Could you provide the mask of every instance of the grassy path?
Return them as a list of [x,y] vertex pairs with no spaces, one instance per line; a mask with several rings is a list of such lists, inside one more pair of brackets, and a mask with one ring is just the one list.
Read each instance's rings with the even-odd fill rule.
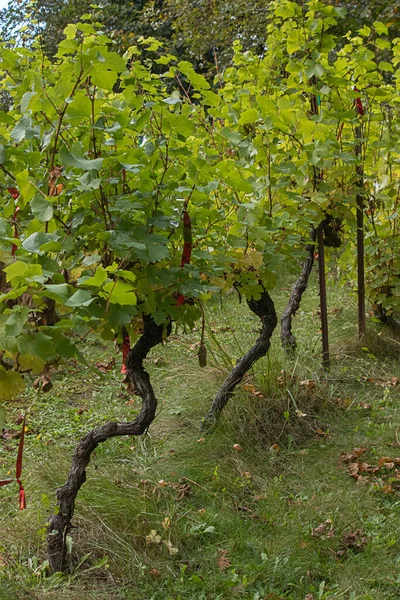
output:
[[[254,600],[333,600],[390,600],[400,597],[400,467],[390,460],[400,457],[400,380],[399,340],[370,323],[371,335],[360,349],[356,340],[355,301],[334,286],[330,291],[330,320],[333,361],[327,380],[321,379],[316,290],[307,294],[303,309],[294,322],[300,349],[295,359],[283,356],[277,331],[269,357],[259,362],[228,406],[216,431],[203,436],[199,424],[228,368],[248,348],[258,329],[257,321],[234,295],[225,308],[216,307],[208,313],[207,340],[210,364],[204,369],[197,367],[198,332],[173,334],[168,344],[154,353],[148,364],[160,402],[159,414],[147,438],[112,440],[98,448],[89,469],[88,481],[78,499],[71,548],[72,575],[47,575],[44,538],[46,521],[53,505],[57,486],[64,483],[75,441],[92,426],[110,419],[128,419],[139,404],[124,391],[117,365],[101,378],[92,370],[75,363],[53,375],[54,388],[47,394],[22,398],[10,408],[8,422],[0,444],[1,478],[13,471],[18,440],[13,438],[22,407],[30,406],[24,468],[28,510],[18,513],[16,491],[11,485],[0,489],[0,599],[136,600],[248,598]],[[107,363],[114,350],[92,339],[84,350],[89,361]],[[356,448],[366,448],[359,457],[347,456]]]

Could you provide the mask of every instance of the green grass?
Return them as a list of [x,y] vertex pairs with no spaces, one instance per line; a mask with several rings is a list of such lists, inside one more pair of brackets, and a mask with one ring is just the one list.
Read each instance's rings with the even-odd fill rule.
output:
[[[92,427],[109,419],[130,419],[139,402],[126,404],[129,398],[122,386],[119,365],[101,379],[90,369],[74,362],[53,375],[54,388],[47,394],[29,394],[9,407],[7,429],[18,430],[15,421],[23,408],[30,406],[23,475],[29,508],[18,513],[16,487],[0,487],[0,599],[78,599],[155,600],[248,598],[302,600],[310,593],[314,599],[388,600],[400,597],[399,493],[383,493],[379,473],[359,486],[349,475],[340,455],[362,445],[368,449],[362,459],[374,465],[381,456],[400,456],[400,447],[394,447],[400,427],[400,386],[389,386],[392,377],[400,377],[398,339],[378,325],[369,322],[369,335],[360,346],[357,340],[356,298],[334,284],[329,290],[332,367],[327,376],[321,371],[317,295],[314,287],[307,293],[294,325],[300,348],[294,358],[282,353],[277,329],[269,355],[258,363],[228,405],[217,428],[205,435],[200,430],[201,420],[226,373],[255,338],[260,324],[234,294],[223,307],[216,305],[207,311],[208,367],[199,369],[196,355],[199,332],[174,333],[165,347],[156,348],[147,363],[159,401],[159,413],[147,437],[110,440],[97,449],[88,469],[88,480],[78,497],[71,539],[71,575],[48,575],[45,559],[45,524],[55,502],[55,489],[65,482],[75,442]],[[18,440],[3,440],[0,449],[1,478],[14,469]],[[104,361],[113,356],[114,349],[92,338],[84,349],[89,362]],[[368,541],[359,553],[347,548],[344,556],[337,555],[347,533],[362,530]],[[315,537],[311,531],[330,518],[335,531],[333,536]],[[289,291],[280,290],[276,307],[280,312]]]

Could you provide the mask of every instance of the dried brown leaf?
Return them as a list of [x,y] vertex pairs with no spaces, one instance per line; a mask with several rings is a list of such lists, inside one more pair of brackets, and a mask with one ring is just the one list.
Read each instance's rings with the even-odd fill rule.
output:
[[301,387],[305,387],[308,389],[314,389],[316,386],[316,382],[313,380],[303,380],[299,382],[299,384]]
[[217,562],[218,567],[221,572],[225,571],[231,564],[231,562],[228,557],[228,550],[224,549],[219,549],[219,556]]
[[185,497],[189,495],[191,490],[191,486],[189,484],[185,483],[184,483],[179,486],[177,494],[177,500],[179,501],[183,499]]
[[343,452],[341,455],[341,461],[345,463],[348,463],[356,461],[359,457],[367,451],[367,448],[363,447],[358,447],[360,448],[354,448],[354,449],[351,453],[347,453]]
[[368,542],[368,538],[362,529],[359,529],[353,532],[345,532],[342,537],[340,542],[341,550],[351,550],[354,552],[359,552],[365,547]]
[[348,470],[349,475],[352,477],[358,478],[359,470],[359,463],[353,462],[354,463],[350,463],[347,470]]
[[332,537],[335,533],[335,532],[332,521],[329,517],[325,522],[321,523],[320,525],[313,529],[311,533],[312,537]]
[[372,408],[371,404],[365,403],[361,403],[360,402],[359,407],[364,409],[369,410]]
[[154,568],[151,568],[149,572],[150,575],[155,578],[159,578],[161,575],[160,571],[158,569]]
[[97,361],[96,366],[102,373],[106,373],[110,371],[115,365],[115,357],[111,357],[107,362],[98,362]]

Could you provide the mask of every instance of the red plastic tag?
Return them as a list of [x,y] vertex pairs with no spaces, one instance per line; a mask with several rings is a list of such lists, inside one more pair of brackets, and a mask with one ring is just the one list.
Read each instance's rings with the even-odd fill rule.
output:
[[127,357],[130,351],[130,340],[129,335],[125,335],[123,338],[122,347],[122,356],[123,362],[121,370],[122,375],[127,373],[126,363]]

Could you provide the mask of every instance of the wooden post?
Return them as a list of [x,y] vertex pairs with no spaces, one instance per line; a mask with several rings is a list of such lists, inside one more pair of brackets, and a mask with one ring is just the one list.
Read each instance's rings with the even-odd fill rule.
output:
[[329,350],[328,318],[327,302],[326,279],[324,245],[324,238],[323,223],[321,222],[318,228],[318,253],[319,275],[320,314],[322,338],[322,359],[324,368],[328,370],[330,365]]
[[[357,275],[358,285],[357,289],[358,297],[358,319],[359,339],[363,338],[366,333],[365,304],[365,276],[364,253],[364,201],[362,187],[363,189],[363,164],[359,162],[356,166],[356,183],[358,190],[356,197],[356,201],[357,207],[356,211],[357,229]],[[361,145],[362,131],[361,125],[357,125],[355,129],[355,153],[357,161],[361,161],[362,153]],[[356,105],[357,114],[364,114],[360,100]],[[362,111],[360,113],[360,106]]]
[[[329,344],[328,321],[327,302],[326,281],[324,241],[323,221],[318,225],[318,236],[317,234],[318,243],[319,284],[320,306],[320,314],[322,338],[322,361],[324,369],[329,369],[330,364],[329,353]],[[311,94],[310,98],[311,108],[311,114],[317,115],[319,110],[318,103],[318,99],[315,94]],[[316,167],[314,167],[314,191],[317,191],[321,180],[321,171]],[[318,83],[315,75],[309,82],[314,86]]]

